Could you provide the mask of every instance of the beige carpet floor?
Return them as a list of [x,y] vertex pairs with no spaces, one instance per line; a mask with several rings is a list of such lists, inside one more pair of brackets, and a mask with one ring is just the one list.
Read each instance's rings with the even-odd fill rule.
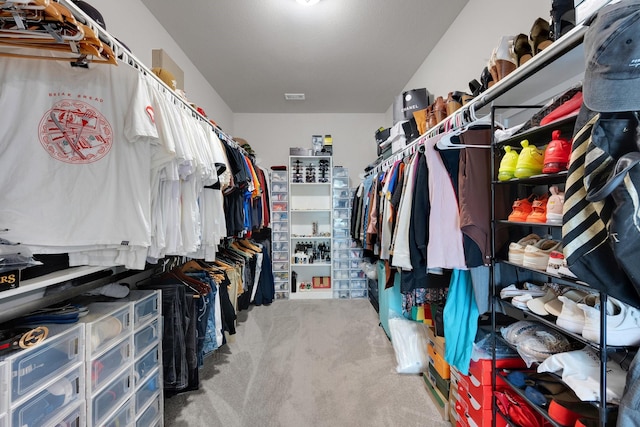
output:
[[172,427],[287,427],[362,426],[373,427],[450,426],[440,416],[427,393],[420,376],[395,373],[396,361],[392,345],[379,325],[377,313],[367,300],[284,300],[265,306],[254,307],[240,313],[235,339],[207,359],[201,371],[201,389],[165,399],[165,426]]

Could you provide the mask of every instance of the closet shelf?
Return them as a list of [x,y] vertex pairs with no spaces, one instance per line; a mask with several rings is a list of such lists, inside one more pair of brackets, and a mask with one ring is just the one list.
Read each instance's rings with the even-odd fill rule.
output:
[[591,287],[586,283],[582,281],[573,278],[569,276],[560,275],[548,272],[544,270],[540,270],[529,268],[525,266],[507,261],[502,259],[497,259],[496,262],[508,265],[532,272],[564,281],[572,286],[590,293],[598,292],[598,290]]
[[[511,390],[518,394],[521,398],[525,400],[532,409],[544,417],[547,422],[551,425],[555,427],[563,427],[562,425],[556,422],[552,419],[550,417],[547,410],[535,404],[530,400],[528,398],[523,391],[514,385],[507,379],[505,375],[499,374],[495,374],[499,377],[507,384],[508,384]],[[500,411],[498,407],[496,411]],[[505,415],[501,411],[500,414]],[[516,423],[512,425],[517,425]]]
[[326,182],[324,183],[320,182],[310,183],[301,182],[299,183],[291,182],[290,185],[293,186],[330,186],[331,184],[330,182]]
[[327,267],[331,266],[331,263],[306,263],[308,264],[300,263],[292,263],[291,266],[292,269],[296,267]]
[[495,184],[516,184],[533,185],[537,185],[549,183],[561,183],[565,182],[568,174],[567,170],[554,174],[542,174],[536,175],[526,178],[514,178],[509,180],[503,181],[496,180],[492,182]]
[[563,226],[560,224],[538,223],[534,222],[522,222],[516,221],[502,220],[498,220],[495,222],[502,224],[512,225],[516,226],[539,227],[547,227],[560,228]]
[[302,291],[298,290],[295,292],[291,292],[289,296],[290,299],[329,299],[333,298],[333,290],[315,290],[311,289]]
[[561,130],[564,135],[572,134],[575,123],[577,118],[577,114],[575,114],[542,126],[531,128],[523,132],[500,141],[496,142],[496,146],[502,147],[507,146],[511,146],[520,147],[520,142],[526,139],[534,145],[540,145],[540,142],[548,143],[552,137],[552,132],[555,130]]
[[[473,108],[477,115],[490,114],[491,104],[514,105],[542,102],[564,89],[580,81],[584,75],[584,50],[582,41],[588,27],[579,24],[558,40],[511,73],[467,104],[469,108]],[[537,99],[531,99],[531,94],[538,94]],[[581,70],[577,75],[576,70]]]

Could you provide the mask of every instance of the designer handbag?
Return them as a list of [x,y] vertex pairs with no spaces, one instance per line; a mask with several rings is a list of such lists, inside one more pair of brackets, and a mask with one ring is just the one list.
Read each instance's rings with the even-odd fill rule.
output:
[[609,236],[615,257],[621,267],[627,275],[636,289],[640,294],[640,264],[637,259],[640,252],[640,168],[636,166],[640,161],[640,152],[636,151],[623,155],[617,160],[614,171],[604,185],[597,190],[589,191],[586,197],[588,201],[600,201],[611,195],[615,205],[612,215],[609,230]]

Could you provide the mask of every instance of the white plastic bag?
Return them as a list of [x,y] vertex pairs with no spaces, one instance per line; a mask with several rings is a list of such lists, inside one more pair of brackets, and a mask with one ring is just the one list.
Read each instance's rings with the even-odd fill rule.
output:
[[389,326],[393,348],[395,352],[397,363],[396,369],[398,373],[405,374],[419,374],[427,370],[428,366],[428,358],[426,352],[428,338],[423,324],[405,318],[390,310],[389,313]]

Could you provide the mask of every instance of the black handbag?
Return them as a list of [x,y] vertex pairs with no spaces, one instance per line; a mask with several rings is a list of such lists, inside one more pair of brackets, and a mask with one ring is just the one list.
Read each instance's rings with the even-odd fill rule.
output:
[[637,167],[640,162],[640,152],[635,151],[623,155],[617,160],[615,168],[609,178],[600,188],[589,191],[586,198],[589,202],[600,201],[611,195],[615,205],[611,218],[609,229],[609,238],[616,260],[640,294],[640,264],[638,256],[640,252],[640,167]]

